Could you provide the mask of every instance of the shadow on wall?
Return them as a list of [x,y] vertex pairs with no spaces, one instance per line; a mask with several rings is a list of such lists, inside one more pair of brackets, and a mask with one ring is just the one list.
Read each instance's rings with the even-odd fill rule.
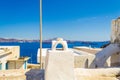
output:
[[90,67],[88,65],[88,58],[85,62],[85,68],[86,68]]

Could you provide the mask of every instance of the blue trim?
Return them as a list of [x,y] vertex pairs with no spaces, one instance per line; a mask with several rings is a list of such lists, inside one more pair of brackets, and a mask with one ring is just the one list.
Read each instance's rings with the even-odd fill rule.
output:
[[8,61],[6,64],[6,71],[8,68]]
[[0,70],[2,70],[2,63],[0,63]]
[[25,61],[24,64],[24,69],[27,69],[27,61]]

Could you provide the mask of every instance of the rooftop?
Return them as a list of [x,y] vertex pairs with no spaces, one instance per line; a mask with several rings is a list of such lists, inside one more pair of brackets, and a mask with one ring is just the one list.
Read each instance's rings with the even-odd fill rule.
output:
[[99,48],[95,48],[83,47],[75,47],[74,49],[81,51],[82,51],[92,54],[96,54],[98,52],[102,50]]
[[21,57],[19,58],[13,58],[6,61],[26,61],[30,58],[28,57]]

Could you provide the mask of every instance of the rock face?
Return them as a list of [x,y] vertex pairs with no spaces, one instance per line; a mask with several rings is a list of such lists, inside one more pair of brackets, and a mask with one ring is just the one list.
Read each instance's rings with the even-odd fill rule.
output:
[[101,51],[96,54],[95,63],[97,68],[98,67],[104,67],[104,65],[107,59],[111,56],[119,52],[120,52],[120,49],[119,44],[111,44],[105,48]]
[[120,66],[120,18],[116,18],[118,19],[112,21],[112,25],[111,38],[111,44],[105,48],[101,51],[96,54],[96,58],[95,61],[96,67],[104,67],[104,65],[106,61],[110,56],[111,58],[110,63],[112,64],[109,66],[114,67],[118,66],[116,67]]
[[[111,39],[111,43],[118,44],[120,44],[120,17],[116,18],[118,19],[112,21],[112,30]],[[116,67],[120,66],[120,52],[117,52],[111,56],[111,65],[112,67]],[[120,47],[120,46],[119,45],[119,47]]]
[[118,19],[112,21],[112,26],[111,39],[111,43],[120,43],[120,18],[116,18]]

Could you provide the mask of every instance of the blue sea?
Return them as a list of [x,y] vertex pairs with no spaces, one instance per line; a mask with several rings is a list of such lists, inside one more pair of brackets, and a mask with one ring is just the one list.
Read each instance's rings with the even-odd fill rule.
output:
[[[32,63],[36,64],[37,62],[37,51],[40,45],[40,43],[38,42],[33,42],[31,43],[27,42],[23,43],[15,42],[0,42],[0,46],[20,46],[20,55],[21,57],[25,57],[26,56],[31,57],[28,61],[28,63]],[[104,45],[109,43],[109,41],[99,42],[83,42],[78,41],[74,42],[68,42],[68,47],[71,48],[75,47],[76,46],[85,46],[90,47],[91,46],[93,48],[99,48]],[[51,45],[53,45],[49,42],[43,42],[43,46],[41,47],[46,48],[51,48]]]

